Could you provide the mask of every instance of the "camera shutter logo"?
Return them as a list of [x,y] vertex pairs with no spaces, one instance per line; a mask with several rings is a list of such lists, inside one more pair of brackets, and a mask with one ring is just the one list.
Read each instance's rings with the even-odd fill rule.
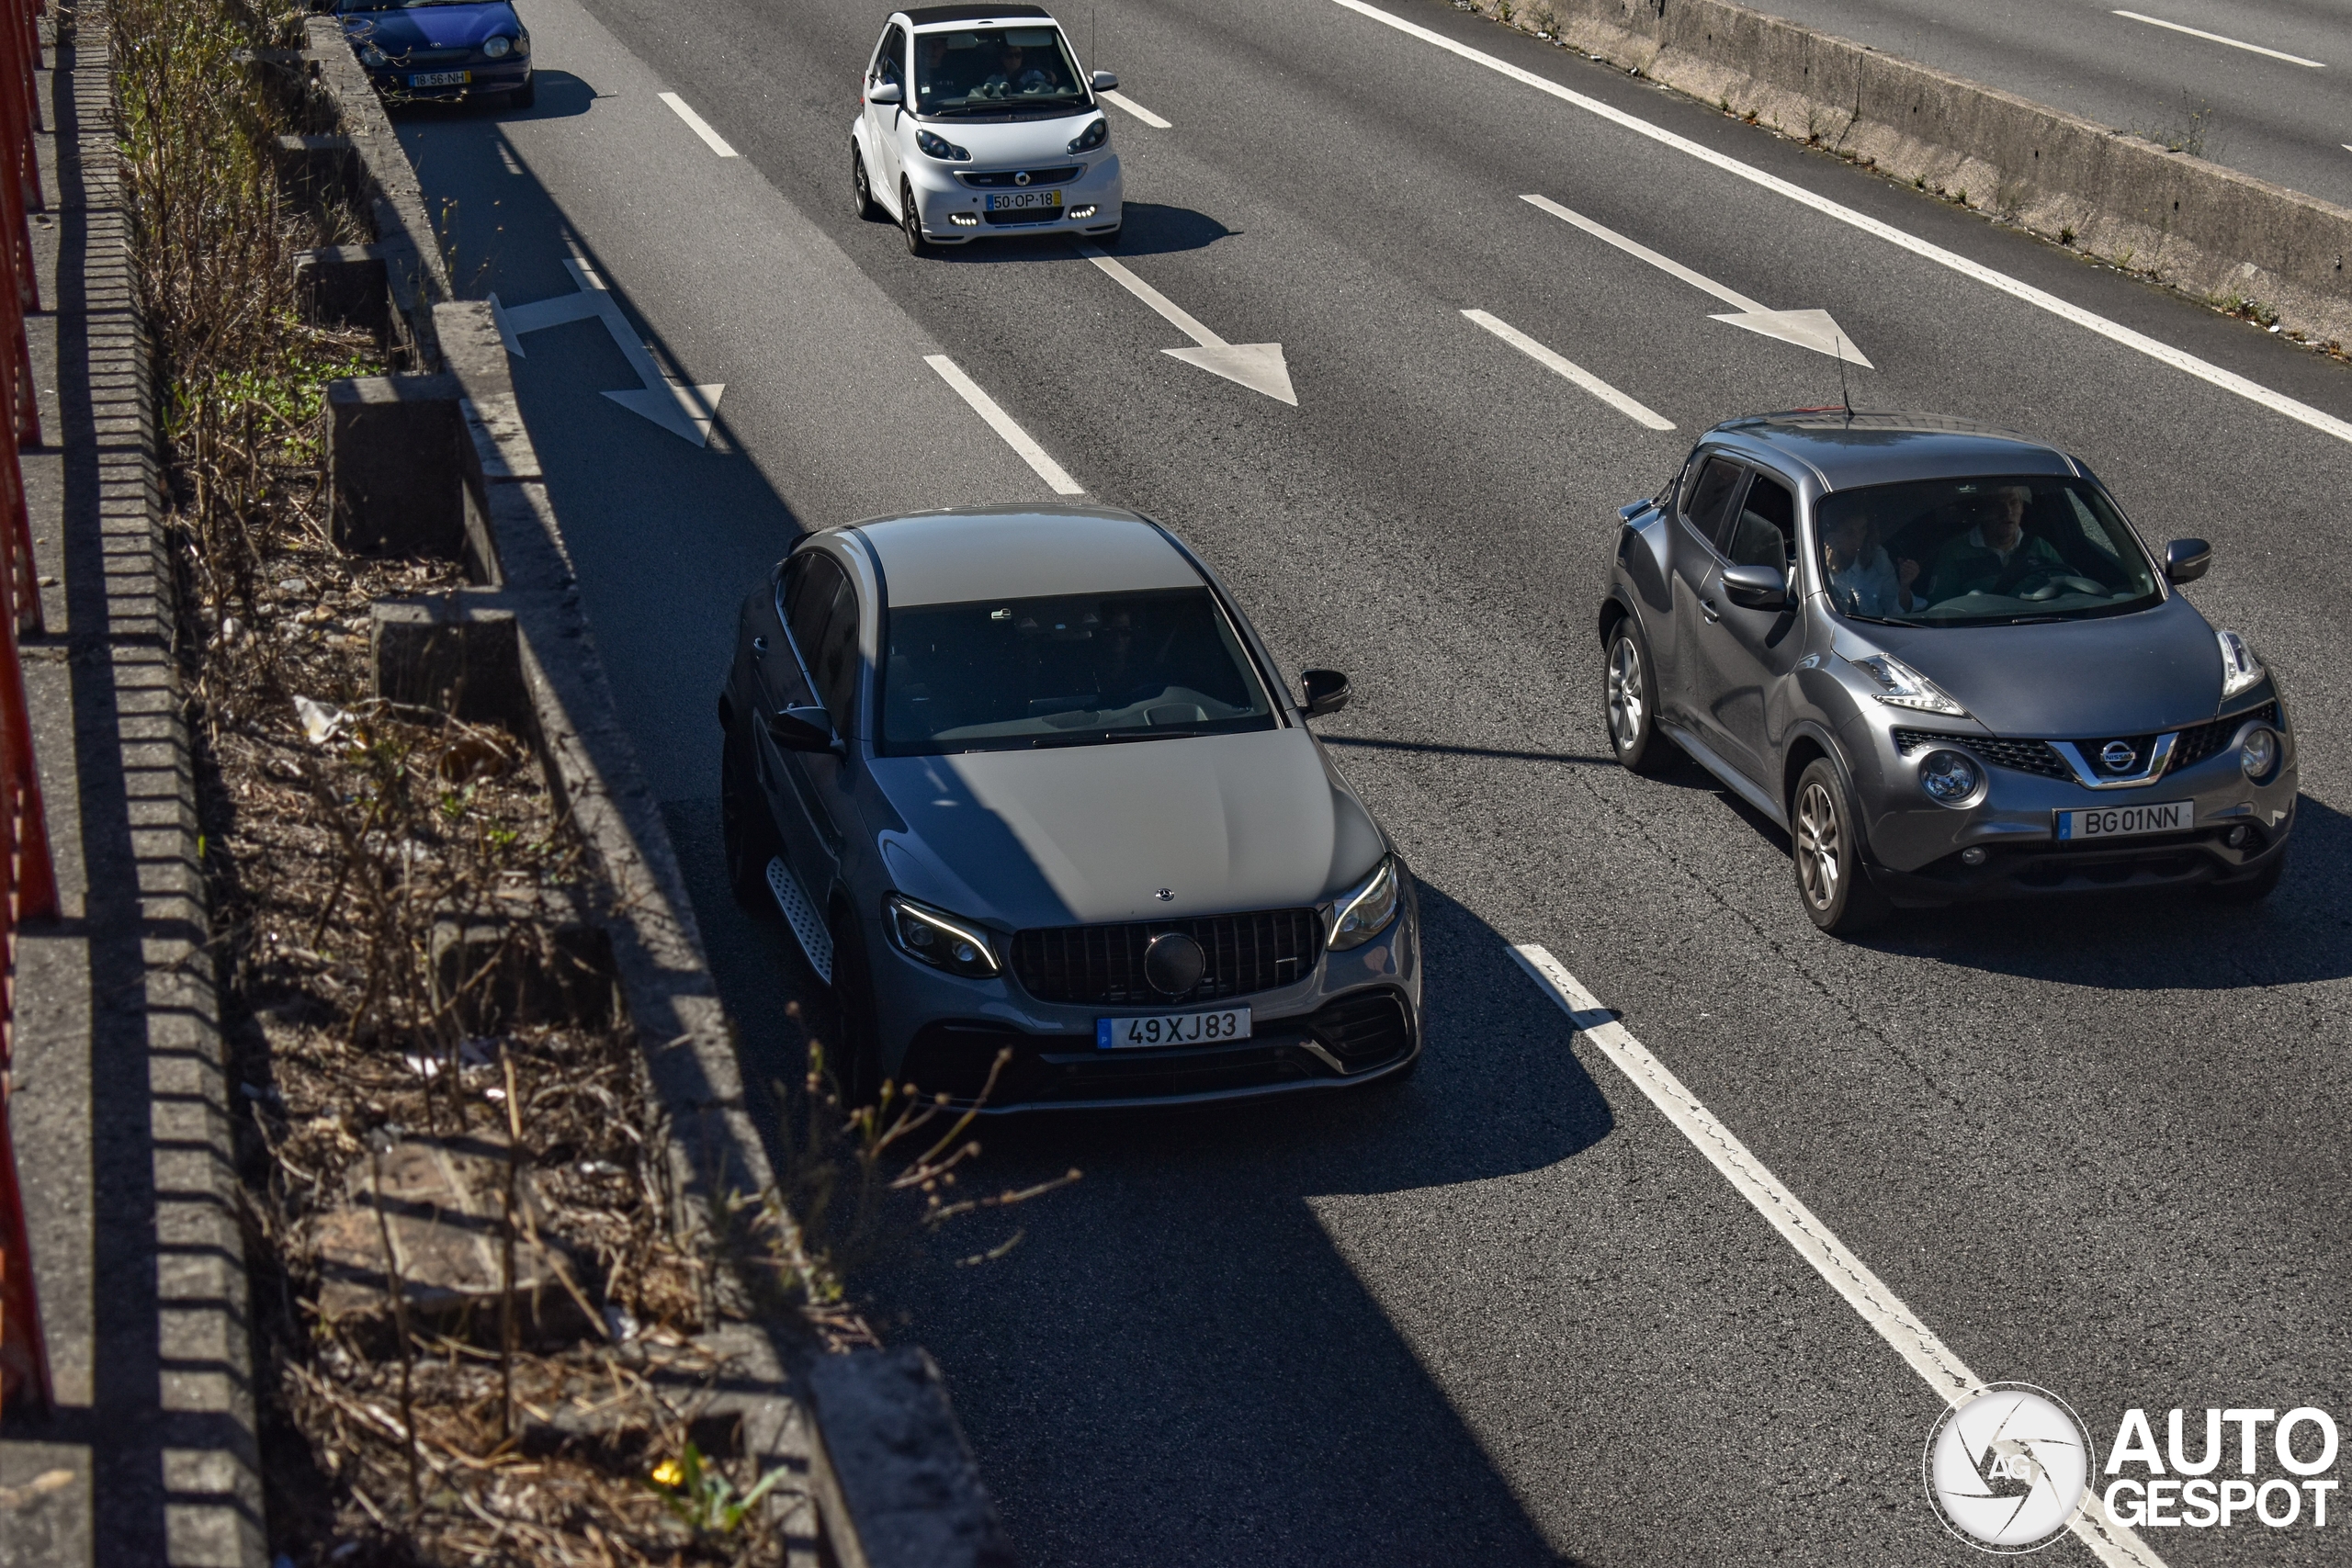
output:
[[1988,1552],[2016,1554],[2038,1551],[2065,1532],[2083,1503],[2095,1457],[2087,1433],[2070,1407],[2047,1391],[2023,1383],[1996,1383],[1942,1414],[1928,1434],[1922,1472],[1930,1500],[1945,1527],[1962,1540]]

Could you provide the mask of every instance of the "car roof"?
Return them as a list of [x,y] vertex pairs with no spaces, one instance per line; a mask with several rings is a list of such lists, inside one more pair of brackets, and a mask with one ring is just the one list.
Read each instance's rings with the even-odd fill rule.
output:
[[1960,417],[1917,412],[1850,413],[1840,408],[1783,412],[1728,422],[1710,432],[1710,436],[1738,436],[1788,461],[1810,469],[1826,491],[1908,480],[1979,476],[2085,473],[2083,468],[2062,450],[2013,431]]
[[937,25],[1003,19],[1035,18],[1052,19],[1050,13],[1039,6],[1021,4],[1001,5],[959,5],[929,6],[904,10],[899,14],[906,17],[911,26],[918,28]]
[[1069,506],[953,508],[848,525],[871,548],[881,570],[888,604],[897,606],[973,602],[986,599],[1199,587],[1204,583],[1201,570],[1170,536],[1141,516],[1114,509]]

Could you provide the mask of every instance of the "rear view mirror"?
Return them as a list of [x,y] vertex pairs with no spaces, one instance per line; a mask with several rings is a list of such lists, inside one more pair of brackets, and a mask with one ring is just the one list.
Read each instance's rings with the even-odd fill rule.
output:
[[1724,592],[1734,604],[1744,608],[1758,610],[1778,610],[1786,607],[1788,596],[1786,577],[1780,569],[1760,565],[1735,565],[1724,569],[1722,577]]
[[883,82],[870,85],[865,96],[867,103],[875,105],[899,105],[903,103],[903,90],[898,83]]
[[766,722],[767,732],[778,746],[785,750],[809,752],[835,751],[841,749],[841,743],[826,708],[813,705],[786,707],[769,716]]
[[2184,584],[2195,581],[2204,575],[2211,565],[2211,552],[2210,545],[2202,539],[2186,538],[2170,541],[2165,549],[2165,574],[2167,581],[2176,584]]
[[1340,711],[1348,703],[1351,694],[1348,676],[1340,671],[1326,669],[1308,669],[1302,671],[1301,680],[1303,696],[1302,710],[1307,716],[1322,716]]
[[1118,86],[1118,78],[1115,73],[1108,71],[1096,70],[1092,73],[1091,78],[1091,86],[1093,91],[1100,92],[1114,90]]

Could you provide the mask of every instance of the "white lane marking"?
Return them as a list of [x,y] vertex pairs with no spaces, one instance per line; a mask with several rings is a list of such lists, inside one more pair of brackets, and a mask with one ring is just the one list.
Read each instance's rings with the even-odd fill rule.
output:
[[2308,59],[2129,10],[2117,9],[2110,13],[2119,17],[2195,37],[2202,39],[2310,68],[2325,68],[2324,62]]
[[1770,308],[1679,263],[1546,197],[1530,193],[1521,198],[1611,245],[1733,306],[1738,310],[1749,312],[1769,312]]
[[593,317],[599,319],[639,378],[640,388],[602,394],[699,448],[707,446],[724,384],[682,385],[671,382],[612,298],[603,279],[588,264],[574,257],[564,262],[578,287],[574,293],[513,307],[506,307],[494,292],[488,297],[493,319],[508,352],[516,358],[526,357],[520,335]]
[[1224,346],[1224,341],[1112,256],[1095,247],[1081,244],[1077,247],[1093,264],[1168,321],[1203,346]]
[[[1623,1074],[1940,1397],[1956,1409],[1985,1386],[1981,1379],[1851,1252],[1542,945],[1514,944],[1510,954],[1568,1015],[1573,1024]],[[2162,1561],[2129,1529],[2108,1518],[2094,1487],[2070,1527],[2100,1561],[2113,1568],[2163,1568]]]
[[1058,495],[1080,495],[1086,492],[1004,411],[946,355],[930,355],[924,359]]
[[1530,336],[1482,310],[1465,310],[1462,313],[1465,318],[1607,404],[1653,430],[1669,432],[1676,428],[1671,423],[1629,395],[1623,393]]
[[2351,444],[2352,423],[2293,399],[1896,228],[1595,99],[1358,0],[1332,0],[1336,4],[1531,86],[1620,126],[1814,209],[2269,410]]
[[1233,344],[1216,335],[1116,260],[1096,247],[1080,243],[1078,251],[1148,306],[1195,341],[1195,348],[1166,349],[1162,352],[1295,407],[1297,400],[1279,343]]
[[1111,90],[1097,91],[1096,96],[1114,105],[1153,129],[1163,130],[1172,129],[1170,122],[1143,107],[1124,94]]
[[737,152],[719,134],[674,92],[659,93],[660,99],[673,110],[718,157],[730,158],[738,156]]

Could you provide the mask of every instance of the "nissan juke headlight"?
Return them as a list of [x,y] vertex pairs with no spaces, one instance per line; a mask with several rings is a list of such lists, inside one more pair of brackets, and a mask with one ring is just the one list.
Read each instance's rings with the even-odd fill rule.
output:
[[886,899],[887,921],[893,942],[912,958],[963,977],[988,978],[1001,972],[989,935],[977,924],[894,894]]
[[2256,685],[2267,672],[2245,638],[2235,631],[2221,630],[2216,633],[2223,665],[2224,677],[2223,700],[2227,700]]
[[1959,717],[1969,716],[1965,708],[1918,671],[1891,656],[1880,654],[1849,661],[1880,689],[1871,694],[1880,702],[1893,706]]
[[1106,118],[1098,118],[1088,125],[1078,137],[1069,143],[1067,150],[1069,153],[1076,154],[1100,148],[1108,141],[1108,127]]
[[915,139],[918,149],[931,157],[944,161],[968,161],[972,155],[967,150],[927,130],[920,130]]
[[482,51],[486,57],[494,60],[504,58],[514,49],[514,39],[503,36],[492,36],[482,44]]
[[1379,935],[1394,920],[1402,898],[1401,876],[1394,855],[1386,855],[1367,879],[1335,900],[1328,948],[1332,951],[1344,951],[1363,945]]

